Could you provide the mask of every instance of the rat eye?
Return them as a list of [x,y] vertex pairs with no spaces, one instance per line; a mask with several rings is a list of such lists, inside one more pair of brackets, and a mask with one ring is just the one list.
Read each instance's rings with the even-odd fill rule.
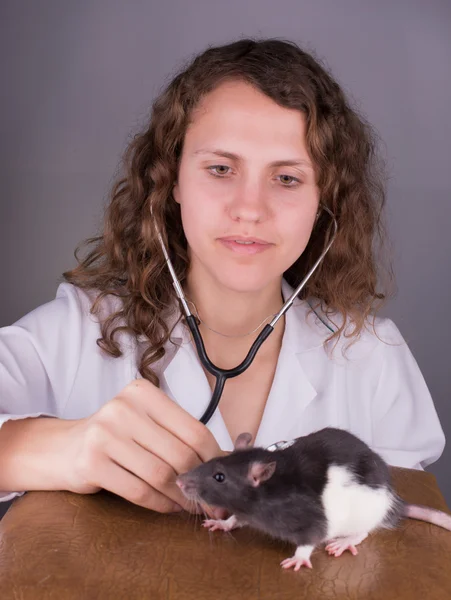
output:
[[213,475],[213,477],[216,481],[221,483],[222,482],[225,480],[225,475],[223,473],[219,472]]

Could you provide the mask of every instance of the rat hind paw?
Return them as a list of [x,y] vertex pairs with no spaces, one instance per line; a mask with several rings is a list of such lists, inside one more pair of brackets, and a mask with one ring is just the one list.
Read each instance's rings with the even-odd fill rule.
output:
[[358,552],[355,546],[361,543],[367,536],[366,532],[365,534],[360,535],[356,535],[338,538],[332,540],[327,544],[325,548],[329,555],[333,555],[337,557],[341,556],[348,549],[354,556],[358,554]]

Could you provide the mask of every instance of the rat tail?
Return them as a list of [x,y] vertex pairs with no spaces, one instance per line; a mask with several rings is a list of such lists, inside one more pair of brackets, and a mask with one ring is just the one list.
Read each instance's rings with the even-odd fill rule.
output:
[[408,518],[415,519],[431,523],[448,530],[451,531],[451,515],[448,514],[439,510],[429,508],[421,505],[411,504],[406,504],[404,508],[404,516]]

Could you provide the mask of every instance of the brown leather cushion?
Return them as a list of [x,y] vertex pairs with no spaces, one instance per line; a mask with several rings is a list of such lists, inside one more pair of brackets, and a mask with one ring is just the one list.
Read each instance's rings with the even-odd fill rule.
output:
[[[141,599],[228,600],[300,599],[433,600],[451,600],[451,532],[419,521],[406,521],[395,531],[383,531],[371,535],[358,548],[360,553],[354,557],[348,552],[338,558],[331,557],[321,548],[312,555],[313,570],[285,571],[280,566],[280,560],[292,555],[293,547],[266,537],[249,529],[210,533],[200,525],[201,519],[187,514],[161,515],[135,506],[105,492],[90,496],[82,496],[64,492],[32,492],[17,500],[0,523],[0,598],[27,600]],[[393,468],[395,486],[405,499],[449,511],[431,473]]]

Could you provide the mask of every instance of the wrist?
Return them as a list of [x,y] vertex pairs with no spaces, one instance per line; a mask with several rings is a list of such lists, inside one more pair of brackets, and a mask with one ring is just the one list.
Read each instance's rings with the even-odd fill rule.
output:
[[67,489],[67,454],[68,436],[70,431],[77,421],[73,421],[50,417],[35,417],[8,421],[0,428],[0,490],[5,491],[62,490]]

